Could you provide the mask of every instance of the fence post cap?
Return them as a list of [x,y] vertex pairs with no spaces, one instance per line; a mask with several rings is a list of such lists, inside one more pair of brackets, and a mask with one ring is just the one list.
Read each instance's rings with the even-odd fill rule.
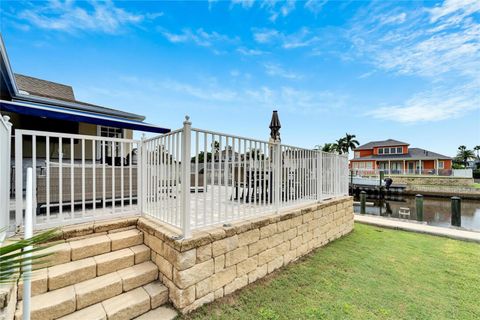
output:
[[452,198],[451,196],[451,200],[461,200],[461,198],[457,196],[453,196]]
[[188,120],[190,120],[190,116],[186,115],[185,114],[185,119],[183,123],[185,125],[191,125],[191,122]]
[[416,197],[423,197],[423,195],[419,194],[417,194]]

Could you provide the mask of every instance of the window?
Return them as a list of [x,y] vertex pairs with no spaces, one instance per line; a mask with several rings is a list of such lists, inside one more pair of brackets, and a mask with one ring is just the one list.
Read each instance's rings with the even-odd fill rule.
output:
[[397,153],[400,154],[404,153],[403,152],[403,148],[401,147],[399,147],[395,148],[397,149]]
[[378,154],[383,154],[384,153],[384,149],[383,148],[379,148],[378,150]]
[[119,128],[110,127],[100,126],[99,129],[99,136],[105,137],[122,138],[123,138],[123,129]]
[[389,154],[390,152],[390,148],[384,148],[384,152],[385,154]]
[[444,161],[438,161],[438,169],[444,169]]
[[395,154],[396,152],[396,148],[392,147],[391,149],[390,147],[390,152],[391,154]]
[[[103,126],[97,126],[97,135],[102,137],[117,138],[124,138],[124,131],[122,128],[118,128]],[[117,156],[119,156],[120,152],[120,147],[119,143],[105,142],[105,156],[108,157]],[[102,160],[102,143],[98,142],[97,145],[97,149],[96,156],[97,160]]]
[[366,165],[366,169],[372,169],[372,162],[367,162]]

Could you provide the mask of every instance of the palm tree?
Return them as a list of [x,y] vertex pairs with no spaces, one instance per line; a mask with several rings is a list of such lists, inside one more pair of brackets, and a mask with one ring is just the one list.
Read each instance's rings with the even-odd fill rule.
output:
[[470,150],[467,149],[466,146],[463,145],[459,146],[456,158],[457,158],[459,162],[462,162],[465,168],[467,167],[469,158],[470,159],[475,158],[475,154],[474,151]]
[[480,145],[478,145],[474,147],[473,150],[476,151],[477,155],[477,159],[480,159]]
[[336,151],[335,146],[334,148],[334,143],[324,143],[324,145],[323,146],[319,145],[315,145],[314,148],[314,150],[319,150],[325,152],[331,153]]
[[359,144],[359,142],[355,139],[356,137],[356,135],[346,133],[344,138],[342,138],[344,141],[344,151],[349,154],[349,150],[354,150]]
[[333,145],[334,145],[334,150],[340,154],[347,153],[348,153],[348,148],[345,141],[345,138],[341,138],[337,140],[336,141]]
[[[49,254],[41,254],[40,252],[49,246],[38,246],[41,244],[53,239],[57,234],[57,230],[53,229],[39,234],[27,239],[20,240],[0,247],[0,284],[5,283],[10,283],[16,281],[18,273],[21,273],[23,268],[29,265],[38,265],[46,262],[45,259]],[[25,257],[26,254],[31,254],[31,257]]]

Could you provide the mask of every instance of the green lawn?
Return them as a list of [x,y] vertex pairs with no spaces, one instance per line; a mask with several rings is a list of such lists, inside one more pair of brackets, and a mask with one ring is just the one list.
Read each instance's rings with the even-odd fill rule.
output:
[[480,183],[475,183],[474,182],[473,187],[476,188],[480,189]]
[[379,228],[363,225],[357,223],[353,232],[347,236],[317,250],[312,254],[233,294],[201,308],[184,318],[189,319],[452,319],[480,319],[480,245],[431,236]]

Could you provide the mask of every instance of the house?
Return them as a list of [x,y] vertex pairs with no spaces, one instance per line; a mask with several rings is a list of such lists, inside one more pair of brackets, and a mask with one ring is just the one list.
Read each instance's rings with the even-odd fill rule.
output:
[[[144,116],[120,110],[97,105],[77,100],[72,87],[68,85],[24,75],[14,73],[11,66],[3,40],[0,34],[0,111],[3,116],[8,116],[10,121],[13,125],[13,130],[19,129],[41,131],[52,131],[60,133],[121,138],[132,139],[134,130],[158,133],[168,133],[169,129],[146,123]],[[37,152],[38,157],[45,156],[45,142],[38,141]],[[75,140],[75,158],[79,158],[81,154],[80,144]],[[30,147],[24,147],[24,156],[28,156],[31,152]],[[92,148],[86,148],[86,158],[90,156]],[[111,147],[107,147],[107,152],[112,154]],[[96,156],[101,156],[99,151]],[[53,152],[52,157],[57,157]]]
[[392,139],[369,142],[358,147],[354,151],[354,157],[350,162],[350,169],[360,171],[381,170],[390,174],[429,174],[450,175],[452,167],[452,158],[434,152],[419,148],[411,148],[408,143]]

